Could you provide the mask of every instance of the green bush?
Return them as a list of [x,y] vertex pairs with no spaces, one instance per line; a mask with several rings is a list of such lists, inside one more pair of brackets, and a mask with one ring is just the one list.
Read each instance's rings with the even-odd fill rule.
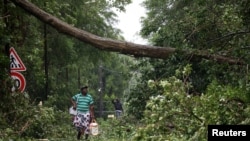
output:
[[207,141],[207,126],[213,124],[220,125],[224,124],[226,125],[249,124],[250,118],[249,110],[250,106],[247,96],[249,92],[244,87],[240,88],[227,85],[221,85],[217,83],[217,81],[212,82],[207,88],[206,93],[199,95],[190,94],[187,90],[192,86],[174,77],[172,77],[158,82],[149,81],[149,87],[153,88],[162,87],[165,91],[155,96],[151,96],[146,105],[146,109],[144,112],[144,125],[138,131],[132,140],[159,141],[173,140],[184,141],[192,140]]

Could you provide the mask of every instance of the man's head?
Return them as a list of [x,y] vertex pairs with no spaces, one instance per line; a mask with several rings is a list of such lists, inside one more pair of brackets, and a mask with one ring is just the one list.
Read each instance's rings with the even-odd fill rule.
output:
[[87,94],[88,90],[88,86],[84,85],[86,86],[81,87],[81,89],[80,89],[82,94]]

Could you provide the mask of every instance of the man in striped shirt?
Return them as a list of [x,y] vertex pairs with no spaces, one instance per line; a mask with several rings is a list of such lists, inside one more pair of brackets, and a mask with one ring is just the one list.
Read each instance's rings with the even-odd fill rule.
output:
[[71,99],[72,104],[74,109],[77,111],[77,115],[74,118],[74,119],[73,123],[76,128],[78,132],[77,139],[80,140],[81,136],[81,135],[85,134],[85,139],[89,138],[88,137],[89,131],[89,125],[92,119],[94,119],[94,109],[93,102],[94,104],[92,97],[88,92],[88,86],[85,86],[81,87],[81,93],[74,95]]

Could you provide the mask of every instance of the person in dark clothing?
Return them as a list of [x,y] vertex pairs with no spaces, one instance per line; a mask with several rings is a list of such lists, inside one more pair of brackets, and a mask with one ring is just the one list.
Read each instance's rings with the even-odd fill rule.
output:
[[115,110],[115,114],[118,119],[122,114],[123,112],[123,108],[122,105],[119,100],[120,99],[116,99],[112,100],[113,105],[114,103]]

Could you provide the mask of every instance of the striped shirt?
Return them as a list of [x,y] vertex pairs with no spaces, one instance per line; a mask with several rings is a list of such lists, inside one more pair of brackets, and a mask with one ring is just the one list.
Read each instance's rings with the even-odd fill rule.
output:
[[93,100],[91,95],[90,94],[86,94],[86,96],[85,96],[80,93],[81,94],[77,94],[72,97],[73,100],[76,101],[77,107],[77,111],[83,113],[89,112],[89,107],[92,103],[93,105]]

